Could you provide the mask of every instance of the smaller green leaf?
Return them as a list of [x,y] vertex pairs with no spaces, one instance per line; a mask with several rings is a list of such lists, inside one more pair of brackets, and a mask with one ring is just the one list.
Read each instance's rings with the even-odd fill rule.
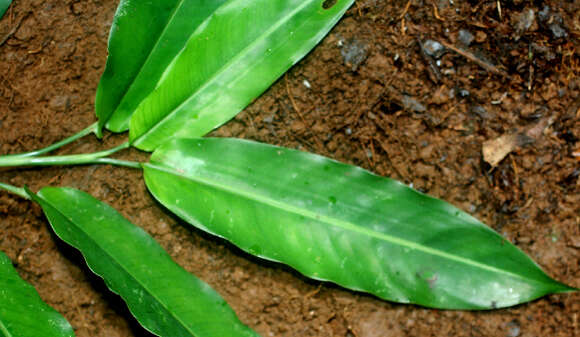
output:
[[121,0],[116,12],[109,39],[107,64],[98,86],[95,105],[96,114],[99,119],[99,130],[105,125],[110,131],[121,132],[128,129],[130,117],[141,101],[153,90],[169,63],[182,48],[191,34],[224,0],[165,0],[143,1]]
[[184,47],[166,69],[157,86],[141,103],[132,115],[130,123],[130,139],[133,146],[149,152],[175,136],[186,138],[200,137],[228,121],[268,88],[271,84],[312,49],[330,30],[355,0],[335,0],[332,5],[323,0],[228,0],[218,8],[194,31]]
[[0,17],[1,19],[9,7],[12,1],[13,0],[0,0]]
[[46,337],[59,337],[74,336],[73,330],[69,323],[59,313],[42,301],[40,297],[34,288],[19,277],[10,260],[3,252],[0,252],[0,336],[5,337],[35,337],[39,336]]
[[81,251],[92,271],[103,278],[110,289],[121,296],[126,302],[130,310],[144,328],[160,336],[173,337],[258,336],[254,331],[241,323],[227,303],[208,285],[192,275],[176,264],[157,242],[144,231],[127,220],[112,208],[86,193],[70,188],[44,188],[36,194],[29,192],[30,197],[41,205],[56,234],[63,240]]

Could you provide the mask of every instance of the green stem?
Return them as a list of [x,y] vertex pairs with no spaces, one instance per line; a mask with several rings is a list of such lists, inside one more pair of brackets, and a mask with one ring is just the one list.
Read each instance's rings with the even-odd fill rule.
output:
[[7,184],[0,182],[0,190],[2,190],[2,189],[17,195],[21,197],[26,199],[30,199],[29,195],[28,194],[25,189],[26,188],[20,188]]
[[95,164],[108,164],[116,166],[128,167],[131,168],[140,169],[142,168],[141,163],[116,159],[108,158],[99,158],[94,161]]
[[91,133],[97,133],[98,123],[95,123],[82,130],[76,134],[42,149],[37,150],[29,152],[22,153],[10,155],[0,156],[0,160],[7,157],[12,157],[10,158],[19,157],[31,157],[36,156],[50,152],[55,150],[63,146],[73,142]]
[[67,165],[74,165],[93,164],[106,163],[116,165],[131,167],[140,167],[139,163],[130,162],[119,160],[103,158],[113,154],[121,150],[129,147],[129,143],[127,142],[108,150],[87,154],[65,155],[59,156],[37,157],[5,156],[0,158],[0,167],[33,166],[44,166]]

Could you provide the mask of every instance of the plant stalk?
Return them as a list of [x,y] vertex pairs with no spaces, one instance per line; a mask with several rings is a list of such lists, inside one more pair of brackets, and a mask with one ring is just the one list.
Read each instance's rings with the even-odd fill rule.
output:
[[69,137],[51,145],[47,147],[37,150],[23,153],[0,156],[0,160],[7,157],[13,158],[18,157],[30,157],[37,156],[43,154],[48,153],[73,142],[91,133],[97,134],[98,123],[95,123],[82,130],[76,134]]
[[20,188],[7,184],[0,182],[0,190],[5,190],[9,192],[17,195],[25,199],[30,199],[29,195],[28,194],[25,189],[26,188]]
[[140,169],[142,168],[141,163],[116,159],[108,158],[99,158],[94,161],[94,164],[108,164],[116,166],[127,167],[131,168]]
[[68,165],[101,164],[109,164],[128,167],[140,168],[140,164],[138,163],[106,158],[104,158],[130,146],[128,142],[127,142],[108,150],[87,154],[64,155],[58,156],[35,157],[9,156],[0,157],[0,167],[34,166],[45,166]]

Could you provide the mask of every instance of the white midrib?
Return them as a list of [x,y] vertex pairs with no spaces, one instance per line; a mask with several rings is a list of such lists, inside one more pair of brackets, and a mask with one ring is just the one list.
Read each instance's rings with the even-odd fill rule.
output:
[[[406,240],[363,228],[347,221],[328,216],[318,214],[314,212],[268,198],[258,194],[253,194],[243,190],[233,188],[215,181],[199,176],[193,177],[182,174],[168,168],[150,163],[146,163],[144,166],[180,177],[236,195],[276,208],[286,212],[300,215],[313,220],[323,222],[331,226],[339,227],[346,230],[360,234],[366,235],[377,239],[386,241],[396,245],[423,252],[427,254],[433,255],[492,272],[508,275],[514,278],[525,280],[529,279],[517,274],[481,263],[425,246]],[[530,281],[537,282],[535,280]]]
[[[133,144],[139,144],[142,138],[146,137],[150,134],[155,132],[164,122],[172,117],[201,92],[202,92],[219,78],[221,74],[225,72],[229,69],[258,45],[262,41],[268,36],[274,33],[279,28],[286,23],[298,13],[313,3],[310,1],[305,1],[293,10],[281,20],[277,20],[273,26],[260,35],[251,43],[247,47],[243,49],[220,68],[206,81],[185,100],[170,112],[163,117],[144,133],[130,142]],[[143,110],[138,110],[133,117]]]
[[116,111],[125,99],[127,93],[132,89],[135,84],[136,80],[141,74],[144,68],[148,63],[152,55],[159,45],[161,41],[161,39],[165,34],[168,28],[172,23],[183,4],[185,0],[179,0],[178,4],[174,8],[168,20],[167,21],[165,26],[161,32],[158,36],[153,46],[150,50],[146,58],[142,64],[137,74],[134,76],[132,81],[128,88],[125,91],[115,110]]
[[4,337],[14,337],[8,330],[5,326],[1,319],[0,320],[0,332],[2,332]]
[[[132,279],[144,289],[158,303],[183,327],[193,336],[195,336],[195,332],[191,331],[188,325],[170,310],[169,310],[167,305],[156,296],[154,292],[150,291],[146,286],[138,281],[140,280],[128,271],[131,270],[127,268],[98,243],[97,241],[93,240],[91,235],[85,231],[84,231],[82,227],[76,225],[72,218],[64,214],[56,207],[49,201],[45,198],[42,198],[42,200],[51,206],[57,212],[71,223],[75,224],[75,227],[85,234],[90,240],[116,264]],[[96,274],[102,277],[102,275]],[[116,290],[110,289],[116,292]],[[146,330],[149,330],[148,326]],[[41,198],[40,196],[37,197]],[[88,259],[87,262],[88,265]]]

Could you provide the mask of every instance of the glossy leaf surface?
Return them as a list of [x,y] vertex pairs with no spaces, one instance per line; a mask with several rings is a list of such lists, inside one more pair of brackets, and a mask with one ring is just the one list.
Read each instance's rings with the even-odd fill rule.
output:
[[9,7],[12,1],[13,0],[0,0],[0,17],[1,19]]
[[299,60],[325,36],[354,0],[338,0],[331,8],[323,9],[324,0],[229,0],[209,17],[194,33],[185,47],[167,69],[159,85],[141,104],[132,116],[130,127],[130,139],[135,146],[143,150],[152,150],[173,136],[190,137],[199,137],[228,121],[265,90],[290,67]]
[[416,191],[394,180],[377,176],[365,170],[308,153],[243,140],[206,138],[202,139],[179,139],[165,144],[155,151],[149,164],[144,165],[147,186],[156,198],[171,211],[195,226],[226,239],[250,253],[271,260],[283,262],[312,278],[331,281],[348,288],[368,292],[386,300],[415,303],[430,307],[456,309],[487,309],[515,305],[547,294],[574,290],[548,277],[526,254],[479,221],[449,204]]
[[185,336],[258,336],[254,332],[240,322],[230,307],[212,288],[177,265],[155,240],[140,228],[132,224],[108,205],[83,192],[68,188],[43,188],[37,195],[30,193],[31,197],[41,205],[56,234],[63,240],[81,251],[92,271],[103,278],[110,289],[122,297],[137,320],[148,330],[160,336],[172,337]]
[[19,277],[10,260],[3,252],[0,252],[0,336],[5,337],[35,337],[39,336],[48,337],[70,337],[75,336],[72,328],[65,318],[48,305],[42,301],[40,297],[34,288]]
[[119,132],[128,130],[130,117],[141,101],[154,89],[166,68],[182,48],[196,28],[218,7],[226,0],[161,0],[145,1],[121,0],[116,12],[109,38],[109,54],[106,66],[97,90],[96,105],[96,112],[101,128],[106,122],[106,127],[112,131]]

